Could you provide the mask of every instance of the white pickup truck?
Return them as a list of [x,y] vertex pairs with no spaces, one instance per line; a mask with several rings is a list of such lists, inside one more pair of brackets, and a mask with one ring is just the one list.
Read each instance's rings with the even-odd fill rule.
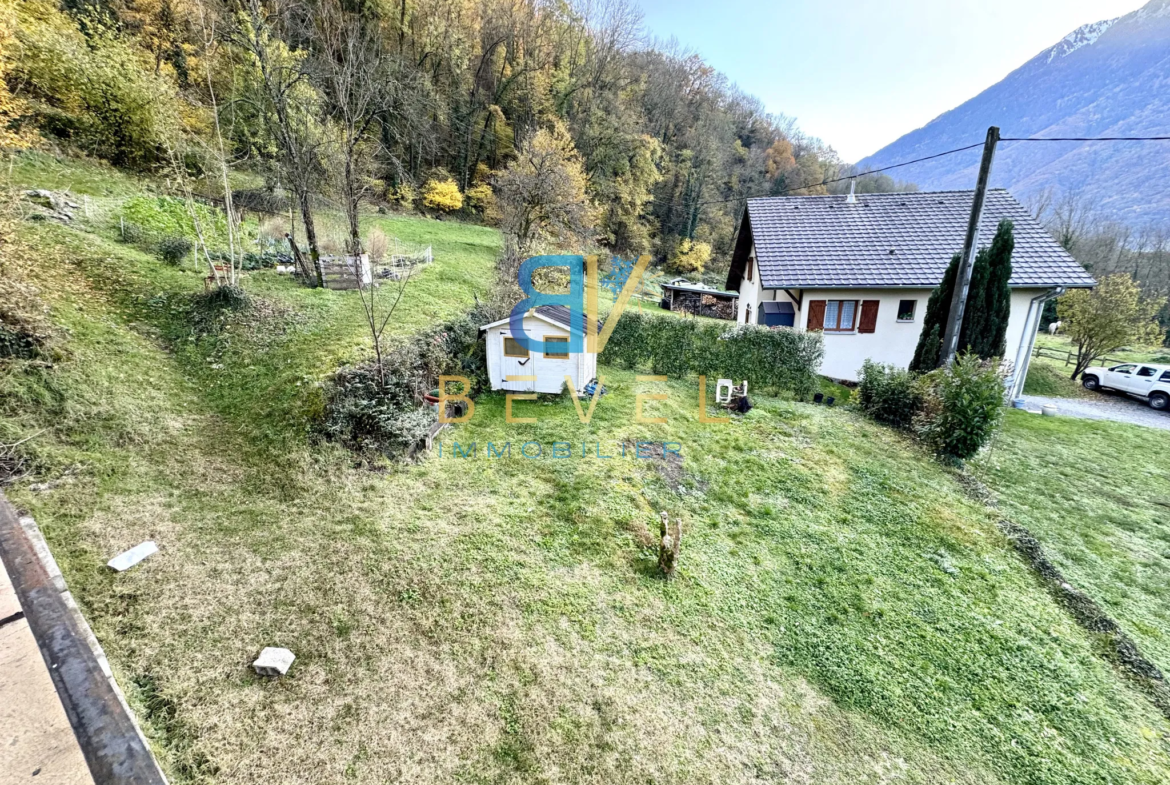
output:
[[1144,398],[1152,409],[1163,411],[1170,409],[1170,366],[1141,363],[1125,363],[1107,368],[1101,367],[1089,367],[1082,375],[1082,385],[1089,390],[1113,390],[1127,393]]

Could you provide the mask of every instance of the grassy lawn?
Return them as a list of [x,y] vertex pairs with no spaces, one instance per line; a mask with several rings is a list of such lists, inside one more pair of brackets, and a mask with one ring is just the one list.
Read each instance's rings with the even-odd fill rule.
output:
[[1011,410],[1008,423],[991,453],[979,462],[979,471],[1000,497],[1001,504],[1008,518],[1028,528],[1043,542],[1057,566],[1075,584],[1096,599],[1164,672],[1170,671],[1170,591],[1167,576],[1170,565],[1170,435],[1155,430],[1109,422],[1045,418]]
[[[756,410],[727,424],[700,423],[696,380],[638,381],[636,374],[602,367],[610,391],[584,425],[570,401],[516,402],[514,414],[537,423],[507,424],[502,395],[483,395],[470,422],[443,433],[442,451],[415,465],[373,471],[354,467],[351,456],[306,436],[321,403],[320,382],[333,367],[366,351],[356,293],[306,290],[271,272],[248,275],[244,285],[266,305],[213,338],[186,335],[182,295],[202,287],[200,278],[101,236],[30,223],[20,231],[37,263],[28,269],[67,333],[67,358],[51,366],[9,365],[0,377],[0,442],[28,436],[42,479],[63,481],[48,493],[17,485],[9,495],[36,516],[172,781],[739,783],[1160,783],[1170,778],[1170,724],[1105,661],[997,532],[994,515],[965,498],[951,475],[903,437],[846,411],[753,395]],[[1126,547],[1146,554],[1157,541],[1154,486],[1166,487],[1166,463],[1150,457],[1130,486],[1093,462],[1106,437],[1093,424],[1013,415],[984,471],[1020,521],[1048,539],[1028,504],[1044,474],[1018,469],[1058,437],[1067,440],[1065,521],[1110,487],[1110,521],[1127,536],[1084,535],[1100,559],[1068,574],[1102,599],[1162,663],[1167,620],[1153,572],[1122,572]],[[434,246],[436,260],[411,287],[398,331],[407,332],[466,305],[488,284],[499,239],[491,229],[377,215],[389,234]],[[655,577],[652,537],[661,509],[683,522],[681,575],[670,584]],[[289,646],[298,656],[288,679],[256,679],[247,665],[264,645]],[[103,567],[110,556],[150,537],[162,552],[124,575]],[[678,442],[680,459],[639,460],[630,445],[641,441]],[[665,424],[634,422],[637,393],[667,393],[645,407]],[[488,458],[487,442],[512,444],[507,457]],[[569,442],[572,458],[553,458],[554,442]],[[542,445],[538,460],[519,453],[527,441]]]

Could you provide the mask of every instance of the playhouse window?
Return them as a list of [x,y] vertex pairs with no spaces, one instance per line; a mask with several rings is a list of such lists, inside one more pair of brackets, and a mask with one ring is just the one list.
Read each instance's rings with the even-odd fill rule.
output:
[[547,359],[569,359],[569,338],[560,336],[544,336],[545,349],[544,356]]
[[525,358],[529,357],[528,349],[522,345],[512,337],[504,337],[504,354],[508,357]]

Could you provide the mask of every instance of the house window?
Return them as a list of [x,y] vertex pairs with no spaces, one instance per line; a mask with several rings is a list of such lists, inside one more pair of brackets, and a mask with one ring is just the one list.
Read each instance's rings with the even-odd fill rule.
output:
[[827,332],[851,332],[855,330],[855,319],[857,308],[857,301],[852,300],[836,301],[831,300],[826,302],[823,330]]
[[569,359],[569,338],[561,336],[544,336],[545,347],[544,358],[549,359]]
[[753,279],[753,275],[754,259],[749,257],[747,261],[746,276],[747,279],[750,283]]
[[512,337],[504,337],[504,353],[506,357],[525,358],[529,357],[528,349],[522,345]]
[[897,318],[897,322],[912,322],[914,319],[917,300],[901,300],[898,307]]

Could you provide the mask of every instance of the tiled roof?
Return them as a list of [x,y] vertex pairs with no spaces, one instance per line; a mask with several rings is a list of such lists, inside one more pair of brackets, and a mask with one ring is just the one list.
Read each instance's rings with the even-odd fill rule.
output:
[[[747,209],[761,280],[766,288],[936,286],[953,255],[962,250],[974,191],[857,194],[857,203],[848,204],[844,195],[749,199]],[[989,190],[980,226],[980,248],[989,245],[1002,218],[1013,220],[1015,245],[1010,286],[1093,286],[1096,282],[1006,190]],[[734,259],[728,288],[738,288],[742,260]]]
[[[544,306],[538,306],[535,310],[536,313],[563,325],[571,330],[576,330],[584,332],[585,318],[584,312],[578,315],[578,324],[575,326],[571,324],[571,311],[566,306],[556,305],[546,305]],[[602,328],[602,323],[598,320],[597,327],[599,333]]]

